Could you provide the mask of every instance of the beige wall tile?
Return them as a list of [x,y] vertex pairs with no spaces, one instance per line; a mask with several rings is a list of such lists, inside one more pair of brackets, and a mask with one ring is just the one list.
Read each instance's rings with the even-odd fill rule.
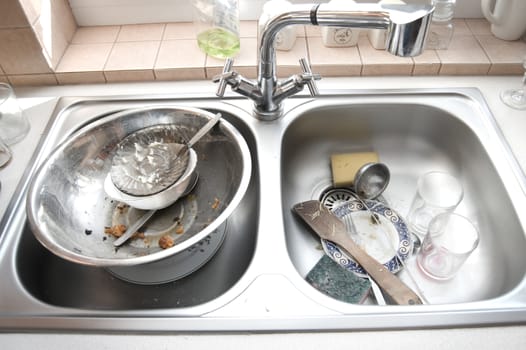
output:
[[321,27],[317,26],[307,25],[308,26],[304,26],[304,29],[307,37],[321,37]]
[[258,34],[258,22],[256,21],[240,21],[240,29],[239,27],[240,33],[240,38],[256,38]]
[[[26,16],[27,20],[30,24],[34,23],[36,20],[40,15],[42,10],[42,0],[18,0],[21,5]],[[44,5],[49,5],[49,2],[45,2]]]
[[453,22],[454,27],[453,34],[454,35],[472,35],[472,33],[467,24],[465,20],[466,19],[454,19]]
[[0,82],[5,83],[9,83],[9,81],[7,77],[8,76],[2,75],[0,75]]
[[[257,67],[247,66],[243,66],[239,67],[236,67],[236,71],[243,76],[248,79],[251,79],[256,80],[257,78]],[[207,79],[211,79],[218,74],[222,73],[222,66],[220,70],[216,73],[214,73],[209,76],[207,74]]]
[[14,86],[40,86],[53,85],[57,85],[57,81],[54,74],[30,74],[26,75],[9,75],[8,78],[10,83]]
[[199,48],[195,39],[187,39],[185,40],[168,40],[161,42],[161,46],[159,52],[155,65],[155,74],[156,80],[196,80],[205,78],[205,67],[206,55]]
[[0,61],[4,70],[7,75],[42,73],[47,73],[51,72],[50,68],[44,56],[39,42],[30,28],[25,28],[21,29],[4,29],[0,30],[0,57]]
[[[205,65],[205,78],[207,79],[211,79],[217,75],[222,73],[225,62],[225,60],[216,58],[210,56],[206,56]],[[238,68],[236,59],[238,58],[234,58],[234,62],[233,69],[234,70],[241,74],[243,74],[239,72],[239,66]],[[250,77],[245,77],[248,78]]]
[[51,6],[47,12],[43,10],[33,27],[34,31],[41,45],[44,49],[45,53],[52,68],[56,68],[60,60],[71,40],[76,30],[76,23],[67,0],[57,0],[47,4]]
[[276,51],[277,76],[281,78],[285,78],[295,74],[302,73],[299,61],[302,58],[308,58],[307,43],[306,38],[298,37],[295,42],[293,48],[289,51]]
[[52,30],[43,26],[40,17],[33,27],[39,41],[44,50],[44,54],[45,54],[52,68],[56,67],[59,61],[67,47],[69,43],[66,39],[63,34],[58,32],[58,30]]
[[505,41],[497,38],[492,35],[478,35],[476,37],[486,54],[489,58],[491,63],[491,67],[488,73],[493,75],[508,74],[520,74],[524,72],[522,65],[522,61],[523,57],[526,57],[526,43],[521,41]]
[[438,50],[436,51],[441,63],[440,75],[485,75],[489,71],[490,63],[482,48],[474,36],[454,36],[447,50]]
[[80,44],[103,43],[112,43],[116,41],[120,28],[120,26],[98,26],[94,27],[79,27],[76,31],[72,39],[71,44]]
[[[306,26],[297,26],[297,37],[307,37],[306,28]],[[317,35],[312,35],[315,36]]]
[[57,73],[55,74],[59,85],[63,85],[74,84],[83,84],[102,83],[106,82],[104,75],[102,71],[94,71],[92,72],[79,72]]
[[138,70],[151,69],[152,73],[161,42],[159,41],[144,41],[140,42],[119,42],[115,43],[111,51],[104,70],[113,71],[121,70],[125,71],[130,70]]
[[485,64],[481,63],[475,63],[471,64],[467,63],[450,63],[446,64],[442,64],[438,75],[487,75],[489,70],[489,63]]
[[205,70],[203,66],[199,68],[186,68],[164,69],[155,69],[154,72],[156,80],[163,81],[170,81],[193,80],[198,80],[205,79]]
[[474,35],[491,35],[490,23],[485,19],[465,19],[467,25],[471,31]]
[[164,31],[166,24],[137,24],[135,25],[124,25],[122,26],[117,38],[117,42],[149,41],[159,41],[162,39]]
[[55,72],[87,72],[98,71],[102,72],[104,68],[105,64],[109,57],[113,44],[109,43],[101,43],[97,44],[71,44],[64,54]]
[[165,28],[163,36],[163,40],[191,39],[196,40],[196,30],[192,22],[182,22],[180,23],[170,23],[166,24],[166,28]]
[[149,70],[126,70],[108,71],[104,71],[105,78],[108,83],[119,82],[123,82],[146,81],[151,81],[155,80],[153,69]]
[[362,68],[362,76],[408,76],[412,74],[413,67],[411,63],[405,62],[401,63],[394,62],[390,63],[366,63]]
[[313,73],[321,74],[323,76],[360,76],[361,74],[362,63],[359,52],[357,47],[335,48],[324,47],[321,37],[307,37],[308,50],[309,54],[309,59]]
[[0,0],[0,29],[9,28],[22,28],[30,26],[30,22],[29,22],[19,1],[20,0]]
[[377,50],[372,47],[367,37],[362,35],[359,39],[358,45],[361,58],[363,63],[362,72],[363,76],[397,75],[410,75],[412,74],[414,62],[410,57],[397,57],[383,50]]
[[199,48],[196,40],[168,40],[161,42],[155,65],[155,69],[189,68],[204,68],[206,56]]
[[51,10],[54,15],[53,18],[53,29],[57,29],[64,36],[65,40],[69,43],[73,37],[75,33],[77,28],[77,24],[70,6],[68,0],[57,0],[52,2],[53,6]]
[[440,68],[441,64],[437,54],[435,50],[426,50],[420,55],[412,58],[414,63],[413,72],[412,74],[415,76],[430,75],[438,75]]
[[524,73],[524,69],[521,64],[499,63],[492,63],[489,70],[487,74],[490,75],[521,75]]
[[238,54],[235,58],[235,66],[253,67],[257,66],[258,59],[257,55],[258,51],[258,42],[256,37],[252,37],[248,38],[240,38],[240,50]]
[[[257,38],[240,38],[240,51],[236,57],[234,57],[234,70],[246,78],[251,79],[257,78]],[[206,79],[211,79],[215,76],[222,73],[225,60],[219,59],[207,55],[205,69],[206,67]]]

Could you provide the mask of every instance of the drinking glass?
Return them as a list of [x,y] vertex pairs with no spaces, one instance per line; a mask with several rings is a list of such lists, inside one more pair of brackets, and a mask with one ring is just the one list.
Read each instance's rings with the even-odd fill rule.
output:
[[419,177],[417,184],[417,190],[412,202],[407,218],[407,223],[411,231],[421,239],[426,234],[429,224],[434,217],[443,213],[452,213],[463,198],[463,189],[461,184],[457,178],[445,172],[434,171],[425,174]]
[[12,145],[22,140],[27,134],[29,130],[29,123],[26,116],[22,112],[18,104],[15,93],[10,85],[5,83],[0,83],[0,137],[6,145]]
[[0,168],[1,168],[8,164],[12,157],[12,154],[10,149],[7,144],[4,143],[0,137]]
[[507,105],[512,108],[521,110],[526,109],[526,55],[523,59],[523,67],[525,71],[522,78],[522,86],[519,88],[511,89],[503,91],[500,96],[502,101]]
[[478,245],[479,241],[479,234],[477,229],[470,220],[465,217],[458,214],[443,213],[437,216],[431,222],[419,253],[417,256],[417,264],[422,271],[431,278],[439,280],[447,280],[452,278],[458,271],[470,255]]

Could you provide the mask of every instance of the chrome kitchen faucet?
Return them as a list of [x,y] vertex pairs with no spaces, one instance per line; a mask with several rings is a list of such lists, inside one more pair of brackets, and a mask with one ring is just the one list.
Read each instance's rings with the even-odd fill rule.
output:
[[274,41],[278,32],[285,27],[291,25],[310,25],[344,27],[368,29],[387,29],[386,42],[386,50],[395,55],[405,57],[417,56],[423,51],[428,30],[434,8],[432,5],[360,4],[353,3],[344,4],[303,4],[293,5],[290,10],[277,15],[268,21],[260,34],[258,46],[258,76],[256,81],[245,78],[232,69],[233,62],[231,58],[227,59],[222,73],[214,78],[213,82],[219,82],[217,93],[219,97],[223,96],[228,84],[232,90],[253,100],[254,104],[254,116],[261,120],[274,120],[280,117],[282,113],[282,107],[281,103],[284,99],[301,91],[306,84],[313,96],[319,94],[314,81],[321,79],[321,76],[312,72],[306,59],[300,59],[300,63],[303,73],[294,75],[284,80],[278,80],[276,76],[276,63]]

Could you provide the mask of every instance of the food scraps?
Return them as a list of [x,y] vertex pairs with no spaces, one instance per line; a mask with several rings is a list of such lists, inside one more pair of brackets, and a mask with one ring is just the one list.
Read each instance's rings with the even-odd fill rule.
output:
[[159,247],[163,249],[166,249],[174,246],[174,240],[168,235],[164,235],[159,239],[158,244],[159,242]]
[[216,197],[215,196],[214,201],[211,206],[211,208],[215,210],[219,207],[220,203],[220,200]]
[[113,236],[117,238],[123,235],[126,230],[127,226],[123,224],[119,224],[109,227],[105,227],[104,232],[106,234],[112,235]]
[[[105,227],[104,232],[106,234],[114,236],[116,238],[120,237],[123,235],[127,228],[127,226],[123,224],[119,224],[109,227]],[[131,239],[140,238],[144,238],[145,236],[143,232],[136,231],[132,236]]]

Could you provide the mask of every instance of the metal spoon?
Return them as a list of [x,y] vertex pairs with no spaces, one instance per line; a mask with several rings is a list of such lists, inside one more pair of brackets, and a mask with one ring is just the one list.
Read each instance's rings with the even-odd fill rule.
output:
[[[119,247],[127,241],[159,210],[155,209],[153,210],[149,210],[144,213],[137,221],[127,228],[123,235],[116,239],[113,243],[114,247]],[[199,175],[195,173],[190,183],[186,189],[183,193],[179,198],[181,198],[189,194],[193,189],[197,183]]]

